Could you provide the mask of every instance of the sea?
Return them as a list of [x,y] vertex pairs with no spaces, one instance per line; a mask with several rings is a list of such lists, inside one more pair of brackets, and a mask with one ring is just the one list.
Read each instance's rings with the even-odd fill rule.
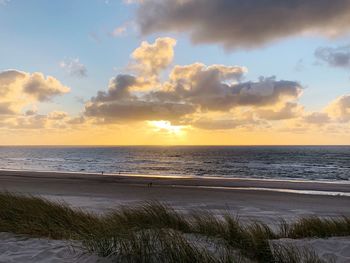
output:
[[45,171],[60,172],[97,173],[132,175],[188,176],[209,177],[245,178],[304,180],[350,181],[350,146],[231,146],[143,146],[121,147],[28,147],[0,147],[0,169],[5,170]]

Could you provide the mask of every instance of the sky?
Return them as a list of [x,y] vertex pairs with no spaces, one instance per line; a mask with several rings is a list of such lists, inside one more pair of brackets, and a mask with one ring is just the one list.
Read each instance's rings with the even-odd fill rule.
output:
[[59,0],[0,0],[0,144],[5,145],[287,145],[350,144],[350,0],[245,0]]

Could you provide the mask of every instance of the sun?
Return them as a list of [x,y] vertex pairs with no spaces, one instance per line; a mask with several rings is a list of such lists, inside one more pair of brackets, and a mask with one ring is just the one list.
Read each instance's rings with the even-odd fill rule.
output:
[[169,134],[176,135],[181,135],[185,132],[184,131],[185,126],[176,126],[172,125],[170,121],[149,121],[148,123],[151,127],[155,128],[155,131],[160,132],[165,132]]

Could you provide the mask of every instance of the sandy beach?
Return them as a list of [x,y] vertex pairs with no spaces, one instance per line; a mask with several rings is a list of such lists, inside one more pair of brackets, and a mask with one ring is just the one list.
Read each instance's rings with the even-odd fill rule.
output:
[[[166,203],[183,212],[195,209],[206,209],[219,215],[227,211],[238,215],[244,220],[261,220],[273,225],[281,218],[291,221],[303,216],[317,215],[321,217],[350,216],[350,184],[330,182],[282,181],[247,179],[202,178],[192,177],[186,178],[131,176],[40,172],[0,171],[0,191],[4,191],[45,197],[51,200],[66,202],[72,206],[99,213],[104,213],[121,205],[135,205],[144,201],[156,200]],[[32,240],[33,244],[39,242],[40,246],[22,255],[26,260],[22,261],[16,261],[23,242],[12,242],[15,237],[2,235],[0,238],[2,243],[6,243],[8,239],[12,240],[11,249],[16,256],[12,258],[13,262],[37,262],[33,260],[44,251],[50,251],[50,260],[44,262],[67,262],[62,259],[61,242],[55,243],[47,241]],[[347,262],[349,256],[347,252],[350,247],[349,238],[338,240],[315,240],[297,241],[310,246],[316,245],[317,250],[322,257],[327,258],[333,257],[339,262]],[[7,252],[0,257],[0,262],[11,262],[11,253]],[[87,257],[84,262],[96,262],[91,257]],[[52,256],[52,251],[58,251],[57,256]],[[32,261],[27,260],[32,252]],[[328,252],[324,253],[326,247]]]
[[[134,204],[143,201],[155,200],[164,202],[180,210],[197,209],[204,209],[213,210],[219,213],[228,210],[238,214],[242,217],[255,218],[262,220],[274,220],[278,217],[285,217],[291,219],[305,215],[331,216],[350,215],[350,183],[298,181],[283,181],[248,179],[205,178],[191,177],[186,178],[131,176],[64,173],[5,171],[0,171],[0,190],[11,192],[43,196],[53,200],[64,201],[74,206],[98,212],[105,212],[121,204]],[[149,183],[153,184],[149,188]]]

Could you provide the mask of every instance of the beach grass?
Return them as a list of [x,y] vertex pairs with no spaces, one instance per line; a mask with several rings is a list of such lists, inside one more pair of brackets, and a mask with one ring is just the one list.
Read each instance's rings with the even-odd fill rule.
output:
[[109,213],[103,217],[103,221],[107,224],[113,226],[123,226],[123,228],[145,229],[154,228],[170,228],[181,231],[186,232],[191,232],[191,226],[185,216],[177,212],[170,207],[160,203],[156,201],[146,202],[135,207],[120,206],[119,209],[113,211]]
[[182,233],[172,229],[154,229],[134,231],[126,233],[111,233],[108,235],[102,235],[101,237],[93,236],[89,239],[85,240],[83,243],[88,252],[95,253],[100,256],[110,258],[118,262],[174,262],[172,263],[181,262],[187,263],[195,262],[202,263],[237,262],[229,253],[221,254],[215,254],[203,245],[190,242]]
[[294,223],[288,224],[282,221],[280,235],[286,237],[297,239],[302,238],[323,238],[335,236],[343,236],[350,235],[350,217],[327,218],[309,217],[307,218],[301,218]]
[[281,220],[279,231],[274,230],[268,225],[260,221],[242,222],[237,216],[226,213],[223,217],[218,217],[207,211],[194,211],[187,213],[179,213],[167,205],[157,202],[148,202],[132,207],[122,206],[109,213],[102,215],[93,214],[79,209],[74,209],[65,203],[54,202],[38,197],[5,193],[0,193],[0,232],[9,232],[17,234],[23,234],[33,237],[43,237],[53,239],[77,240],[81,243],[84,251],[113,259],[117,262],[239,262],[323,262],[311,252],[301,251],[295,248],[272,245],[270,241],[282,238],[291,238],[295,239],[319,237],[350,236],[350,218],[345,217],[333,218],[319,218],[315,217],[303,218],[291,223]]
[[0,193],[0,232],[9,232],[28,235],[36,237],[45,237],[53,239],[79,239],[86,234],[94,232],[101,225],[101,218],[89,213],[83,211],[79,209],[73,209],[66,204],[65,203],[51,202],[43,198],[31,196],[17,195],[9,193]]
[[[271,247],[272,247],[273,255],[274,255],[273,262],[276,263],[325,263],[325,261],[320,259],[315,253],[315,252],[311,250],[308,248],[297,248],[296,246],[290,245],[273,244]],[[336,263],[331,261],[327,261],[327,263]]]

